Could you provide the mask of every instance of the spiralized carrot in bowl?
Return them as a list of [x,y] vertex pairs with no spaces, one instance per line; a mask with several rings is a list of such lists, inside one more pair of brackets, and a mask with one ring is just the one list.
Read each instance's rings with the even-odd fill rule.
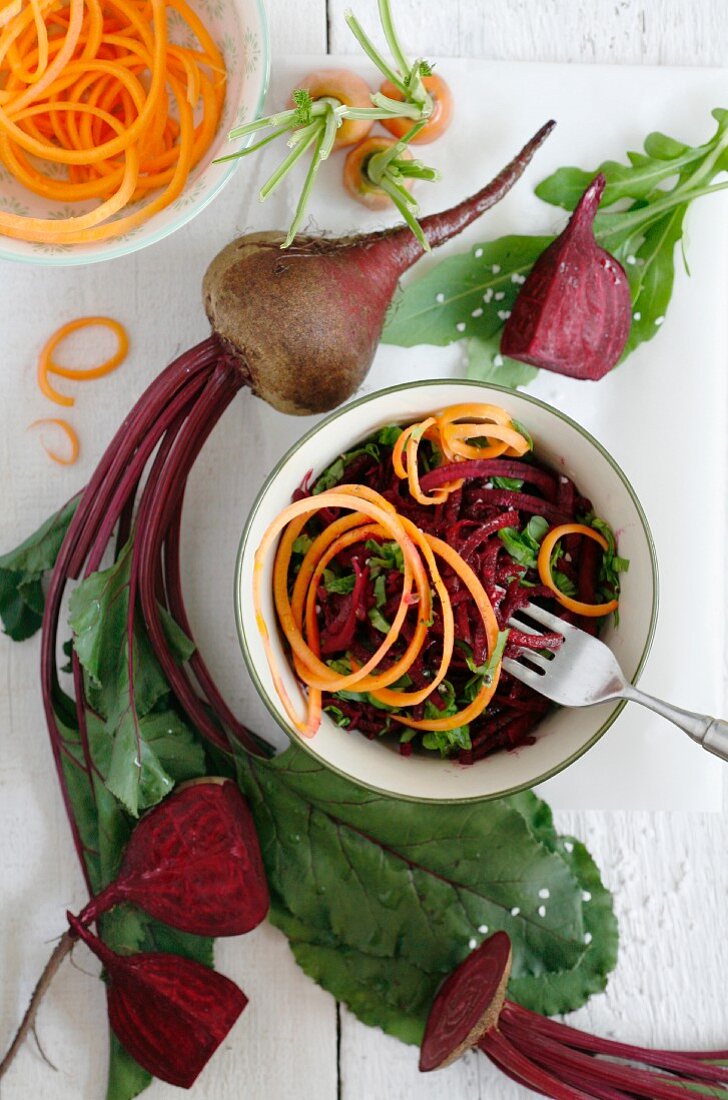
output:
[[[59,219],[24,216],[0,210],[0,235],[46,244],[89,243],[128,233],[179,197],[191,172],[208,151],[217,129],[225,98],[226,70],[223,56],[200,18],[184,0],[71,0],[64,6],[53,0],[32,0],[0,25],[0,163],[27,189],[47,199],[70,204],[97,200],[99,205]],[[169,43],[167,21],[169,10],[185,23],[197,40],[196,48]],[[140,200],[149,200],[132,212],[127,209]]]

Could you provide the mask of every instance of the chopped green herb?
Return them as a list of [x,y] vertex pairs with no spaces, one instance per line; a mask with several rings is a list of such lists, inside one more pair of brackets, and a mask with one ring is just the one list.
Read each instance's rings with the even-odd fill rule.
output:
[[383,571],[397,570],[404,573],[404,559],[403,552],[398,543],[391,541],[380,543],[371,539],[366,541],[365,546],[372,556],[367,559],[371,577],[375,578]]
[[383,607],[387,601],[386,584],[386,575],[382,572],[377,578],[374,584],[374,589],[375,603],[377,608]]
[[492,484],[494,488],[512,491],[518,491],[522,489],[524,483],[522,479],[496,476],[492,478]]
[[324,586],[328,592],[336,594],[348,594],[353,592],[356,582],[356,578],[354,574],[348,574],[341,576],[336,576],[333,571],[329,569],[325,569],[323,574]]
[[520,564],[530,568],[536,568],[540,543],[548,530],[549,525],[545,518],[540,516],[533,516],[521,533],[516,528],[508,527],[498,530],[498,535],[513,559]]
[[313,541],[311,537],[306,534],[300,534],[295,540],[292,546],[292,551],[294,554],[305,555],[311,547]]
[[330,716],[337,726],[344,728],[348,727],[350,724],[350,718],[346,716],[340,708],[332,704],[329,704],[322,709]]
[[383,634],[387,634],[391,630],[391,625],[384,617],[378,607],[374,607],[369,610],[368,615],[370,621],[375,628]]

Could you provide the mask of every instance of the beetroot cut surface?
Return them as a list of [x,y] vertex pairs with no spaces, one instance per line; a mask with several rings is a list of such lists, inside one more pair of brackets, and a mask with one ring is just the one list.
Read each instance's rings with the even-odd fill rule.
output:
[[584,380],[598,380],[617,364],[627,341],[631,323],[631,294],[626,273],[617,260],[597,244],[593,231],[593,225],[606,181],[601,173],[592,182],[582,196],[565,230],[540,256],[523,286],[504,328],[501,340],[501,354],[539,367]]
[[180,787],[139,821],[130,839],[117,880],[90,902],[79,918],[86,925],[118,902],[131,902],[157,919],[177,929],[199,935],[213,937],[239,935],[251,930],[263,920],[269,907],[269,895],[257,836],[252,816],[238,788],[231,781],[210,779]]
[[444,981],[433,1002],[428,1018],[420,1052],[419,1069],[423,1072],[445,1067],[455,1061],[468,1049],[476,1045],[486,1032],[497,1025],[510,973],[512,954],[511,941],[505,932],[497,932],[466,957],[466,958]]
[[246,996],[231,980],[197,962],[180,956],[162,953],[144,953],[126,957],[117,955],[85,928],[69,912],[68,919],[72,929],[104,964],[108,976],[107,999],[110,1024],[123,1046],[141,1066],[157,1078],[180,1087],[190,1088],[248,1003]]

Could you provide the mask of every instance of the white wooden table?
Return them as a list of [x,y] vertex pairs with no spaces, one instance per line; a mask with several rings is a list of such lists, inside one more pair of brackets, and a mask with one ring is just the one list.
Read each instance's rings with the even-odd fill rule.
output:
[[[580,1025],[608,1035],[659,1045],[728,1046],[728,1003],[725,992],[728,963],[728,819],[723,815],[583,812],[559,815],[558,826],[585,839],[615,896],[622,934],[619,964],[606,992],[574,1018]],[[298,971],[282,936],[266,927],[217,951],[221,968],[240,981],[251,998],[251,1009],[193,1093],[202,1100],[288,1100],[397,1100],[417,1096],[419,1100],[514,1100],[528,1094],[494,1072],[485,1058],[471,1056],[447,1071],[424,1078],[416,1071],[416,1052],[360,1024]],[[722,0],[523,0],[497,4],[484,0],[393,0],[412,54],[530,60],[711,65],[725,63],[728,47],[728,10]],[[34,642],[21,649],[0,641],[0,829],[0,870],[3,938],[0,947],[0,1047],[4,1047],[49,948],[45,942],[59,934],[63,907],[81,904],[84,897],[60,803],[53,788],[38,698]],[[53,1074],[30,1043],[0,1089],[2,1100],[41,1098],[95,1100],[103,1096],[105,1051],[90,1046],[89,1035],[103,1044],[102,993],[98,983],[66,965],[42,1011],[38,1030],[59,1073]],[[0,467],[3,477],[0,543],[4,549],[46,513],[38,475],[28,482],[17,464],[19,433],[31,417],[32,367],[3,356],[2,372],[23,368],[22,407],[11,406],[0,381]],[[270,0],[273,54],[351,52],[351,41],[342,16],[347,0]],[[157,298],[141,300],[136,258],[118,262],[119,283],[127,309],[167,312],[175,305],[165,287],[180,254],[160,248]],[[174,335],[150,333],[138,367],[142,381],[175,352],[203,334],[199,316],[189,319],[180,303]],[[70,311],[113,309],[114,303],[96,300],[92,268],[73,279],[57,271],[46,284]],[[0,277],[4,295],[12,294],[15,281],[30,290],[29,274],[2,263]],[[369,28],[375,24],[375,0],[356,0],[356,11]],[[201,273],[218,240],[184,258]],[[255,443],[255,425],[244,405],[234,426]],[[110,400],[129,404],[122,381],[110,385]],[[153,1100],[179,1095],[158,1083],[146,1095]],[[45,500],[64,499],[60,481],[45,493]],[[20,315],[30,307],[20,294],[16,305]],[[213,473],[214,453],[199,476]],[[78,953],[79,965],[91,967],[91,960]],[[102,437],[88,440],[99,454]],[[215,237],[214,218],[206,223]]]

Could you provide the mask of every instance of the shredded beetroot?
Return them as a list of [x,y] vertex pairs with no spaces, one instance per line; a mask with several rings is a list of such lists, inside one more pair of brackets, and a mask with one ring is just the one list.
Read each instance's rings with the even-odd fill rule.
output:
[[[562,637],[553,631],[535,635],[517,627],[517,614],[528,602],[537,602],[563,618],[575,619],[542,583],[535,567],[538,541],[521,546],[525,559],[511,554],[509,538],[521,539],[534,517],[540,517],[540,538],[546,527],[588,519],[593,507],[571,480],[529,455],[518,460],[508,457],[435,464],[440,459],[425,439],[419,449],[421,491],[429,495],[445,484],[464,483],[437,506],[420,504],[411,497],[407,484],[396,476],[392,464],[392,433],[384,443],[379,433],[336,463],[335,471],[307,478],[295,495],[299,499],[322,485],[361,483],[378,492],[424,531],[440,538],[459,553],[480,579],[492,603],[501,630],[509,629],[505,655],[560,647]],[[317,591],[322,657],[346,669],[346,662],[366,663],[398,611],[403,574],[383,539],[347,545],[329,564],[329,574]],[[533,742],[532,732],[549,708],[543,697],[503,672],[495,694],[484,712],[451,738],[426,736],[398,724],[398,710],[379,705],[363,692],[324,693],[324,706],[335,721],[372,739],[390,733],[400,737],[400,754],[407,756],[422,748],[454,756],[467,765],[499,750],[510,750]],[[447,565],[440,569],[452,603],[456,643],[444,687],[404,713],[417,720],[455,714],[466,706],[478,673],[489,659],[482,619],[467,589]],[[593,541],[577,536],[566,540],[555,568],[563,584],[573,587],[574,598],[597,603],[602,550]],[[424,690],[439,665],[444,631],[438,599],[424,646],[397,691]],[[383,671],[402,656],[414,633],[414,623],[408,614],[399,638],[381,665]],[[310,535],[335,521],[339,514],[328,508],[309,529]],[[594,630],[595,619],[582,619],[577,624]]]
[[180,956],[162,953],[143,953],[127,957],[118,955],[85,928],[72,914],[68,914],[69,923],[74,933],[85,942],[104,965],[108,977],[107,996],[110,1025],[122,1044],[141,1066],[156,1077],[183,1088],[190,1088],[207,1062],[224,1039],[247,1004],[247,998],[231,980],[197,962]]
[[628,338],[631,322],[631,294],[626,273],[615,258],[597,245],[592,227],[606,183],[604,175],[598,175],[583,194],[566,229],[539,258],[521,289],[502,334],[501,351],[504,355],[560,373],[582,379],[598,380],[618,362]]

